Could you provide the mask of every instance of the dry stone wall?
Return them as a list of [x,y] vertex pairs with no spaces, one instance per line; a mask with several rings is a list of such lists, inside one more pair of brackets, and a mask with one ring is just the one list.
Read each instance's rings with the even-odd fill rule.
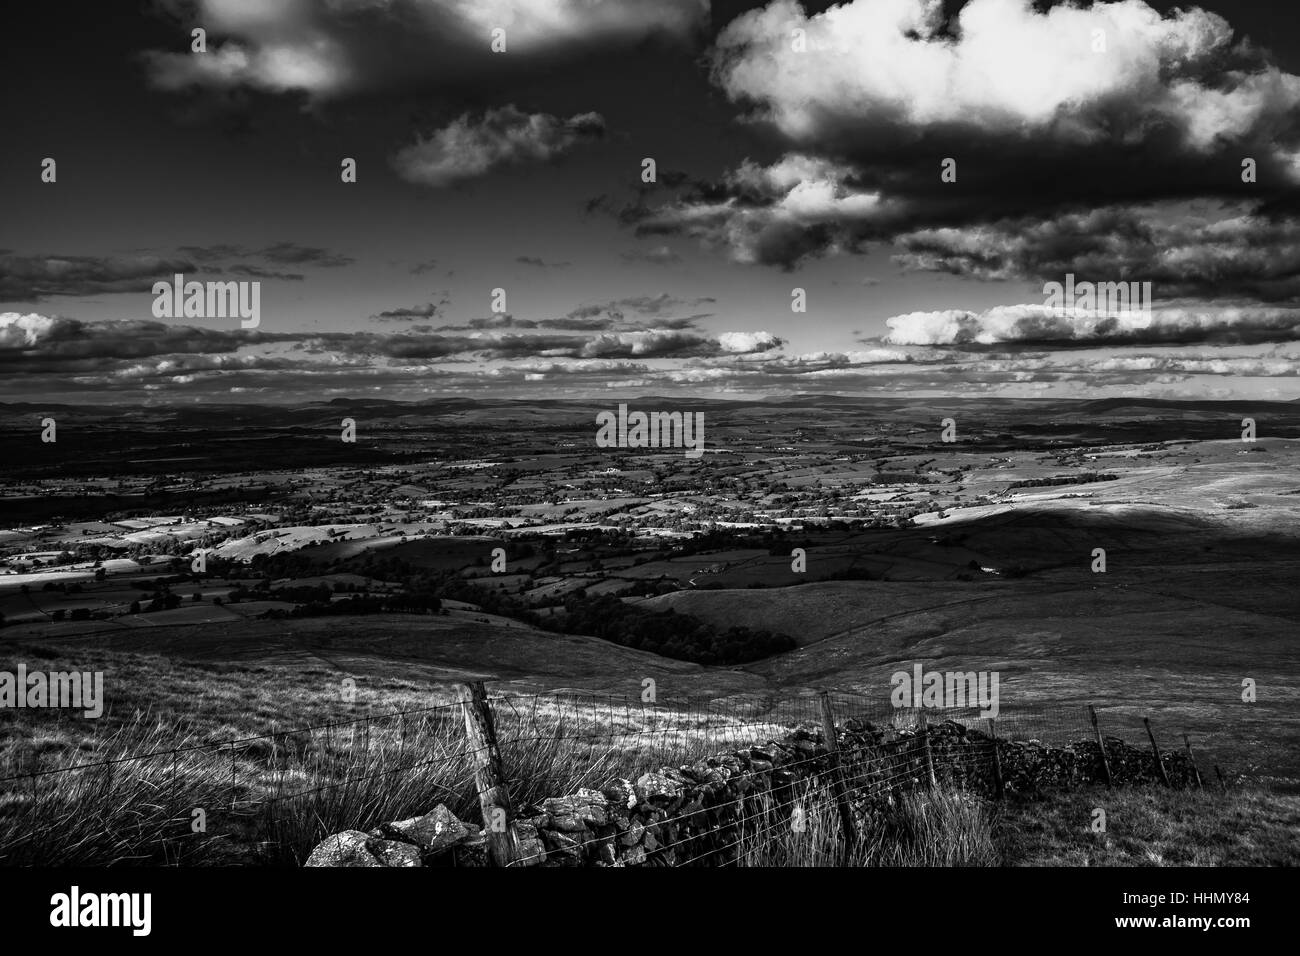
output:
[[[645,773],[635,780],[616,778],[600,789],[585,789],[515,810],[523,866],[723,865],[736,860],[745,824],[766,807],[790,808],[810,786],[819,790],[832,784],[833,759],[819,730],[809,727],[763,745],[727,751],[691,764]],[[993,795],[996,791],[992,738],[952,720],[931,727],[925,739],[917,734],[850,720],[837,736],[854,815],[865,821],[898,791],[927,785],[926,742],[938,784]],[[398,866],[485,865],[484,833],[440,805],[422,817],[389,823],[367,832],[352,830],[332,835],[316,846],[307,866]],[[1105,780],[1099,748],[1093,740],[1055,748],[1035,741],[997,741],[1004,792],[1013,794],[1074,787]],[[1106,737],[1106,751],[1115,784],[1148,784],[1160,781],[1151,751]],[[1172,786],[1186,786],[1194,782],[1192,766],[1184,753],[1166,752],[1161,755]]]

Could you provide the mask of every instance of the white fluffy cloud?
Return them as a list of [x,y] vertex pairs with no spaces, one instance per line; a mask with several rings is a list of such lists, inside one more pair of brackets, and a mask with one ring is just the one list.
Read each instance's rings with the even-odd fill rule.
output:
[[493,29],[505,29],[510,69],[535,56],[577,56],[592,45],[632,43],[656,32],[683,37],[698,29],[708,14],[708,0],[370,0],[159,0],[186,28],[203,27],[208,33],[207,53],[152,51],[145,57],[153,83],[163,89],[249,87],[274,92],[299,91],[323,98],[410,77],[455,76],[487,66]]
[[495,166],[514,163],[546,161],[568,150],[581,141],[597,138],[604,132],[604,119],[597,113],[578,114],[566,120],[547,114],[526,114],[512,105],[489,111],[476,120],[465,114],[430,136],[400,150],[391,161],[399,176],[411,182],[433,187],[442,187],[457,181],[482,175]]
[[60,323],[71,324],[64,320],[35,313],[23,313],[8,312],[0,314],[0,349],[9,350],[19,350],[34,347],[44,339],[49,337]]
[[[956,124],[991,132],[1023,133],[1050,128],[1058,138],[1082,142],[1111,138],[1117,112],[1174,124],[1192,147],[1208,148],[1217,136],[1243,133],[1269,117],[1281,119],[1300,102],[1300,79],[1272,68],[1256,73],[1227,72],[1212,86],[1196,74],[1228,49],[1234,33],[1225,18],[1200,9],[1175,10],[1165,17],[1141,0],[1035,10],[1029,0],[972,0],[960,11],[950,35],[940,32],[946,24],[941,0],[853,0],[809,17],[795,0],[779,0],[736,19],[718,37],[714,68],[717,80],[732,98],[758,103],[763,114],[794,142],[823,142],[829,137],[889,125],[918,129]],[[806,51],[795,50],[794,30],[806,33]]]
[[753,332],[724,332],[718,336],[718,342],[724,352],[733,353],[746,353],[763,352],[779,347],[783,344],[780,338],[766,331],[757,331]]

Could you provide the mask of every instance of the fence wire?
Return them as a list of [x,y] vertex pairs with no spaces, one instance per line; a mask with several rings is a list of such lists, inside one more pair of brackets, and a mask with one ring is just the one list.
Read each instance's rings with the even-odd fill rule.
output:
[[[243,863],[300,864],[326,836],[348,830],[370,831],[388,822],[421,816],[440,803],[465,822],[481,819],[479,772],[489,755],[466,736],[464,706],[455,699],[423,708],[360,716],[217,741],[186,741],[172,748],[130,749],[130,740],[116,736],[85,742],[75,758],[11,745],[0,759],[0,865]],[[520,694],[498,691],[489,697],[505,790],[520,817],[555,797],[601,788],[618,779],[634,783],[665,768],[716,768],[717,755],[740,751],[760,754],[775,741],[795,740],[804,751],[779,763],[783,783],[724,807],[680,806],[654,820],[651,840],[638,833],[638,847],[651,846],[644,863],[733,865],[784,852],[794,822],[828,833],[838,826],[842,793],[859,828],[868,825],[882,802],[935,783],[946,789],[986,789],[995,767],[996,740],[1038,747],[1071,747],[1096,739],[1086,706],[1004,710],[991,720],[972,708],[896,709],[888,699],[841,692],[827,694],[841,746],[836,771],[826,762],[823,701],[817,696],[736,696],[706,700],[648,701],[635,697],[579,692]],[[773,770],[761,756],[727,775],[732,782]],[[567,858],[579,858],[609,836],[573,839],[564,848]],[[538,845],[532,857],[555,849]]]

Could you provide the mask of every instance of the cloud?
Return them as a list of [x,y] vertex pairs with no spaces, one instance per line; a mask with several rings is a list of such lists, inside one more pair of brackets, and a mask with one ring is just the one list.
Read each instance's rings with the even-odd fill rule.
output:
[[279,242],[250,254],[262,256],[272,262],[284,264],[309,265],[326,268],[339,268],[355,263],[355,259],[320,247],[306,246],[290,242]]
[[353,264],[357,259],[321,247],[309,246],[287,241],[282,241],[258,248],[232,244],[217,244],[205,246],[188,245],[179,247],[176,251],[200,263],[224,262],[234,258],[246,258],[259,259],[276,264],[305,265],[326,268],[340,268]]
[[514,260],[520,264],[527,265],[539,268],[565,268],[571,265],[568,261],[562,261],[548,262],[539,257],[531,256],[519,256]]
[[867,238],[885,236],[889,228],[907,221],[903,206],[888,200],[878,191],[863,191],[852,184],[853,170],[845,165],[811,155],[790,154],[766,168],[747,160],[725,176],[720,184],[696,189],[682,200],[653,209],[629,211],[639,236],[684,234],[710,247],[727,250],[735,261],[792,266],[808,256],[855,250]]
[[782,339],[765,331],[756,332],[725,332],[718,336],[718,341],[723,351],[731,353],[745,353],[762,352],[779,347],[784,344]]
[[[1164,16],[1140,0],[1038,9],[1028,0],[970,0],[949,23],[942,4],[922,0],[853,0],[808,17],[792,0],[780,0],[736,18],[719,36],[713,56],[714,79],[731,98],[752,104],[791,141],[856,143],[882,125],[912,131],[953,127],[1019,135],[1036,131],[1082,145],[1152,135],[1164,125],[1192,149],[1209,149],[1218,135],[1239,139],[1259,123],[1280,119],[1300,95],[1295,79],[1274,69],[1255,74],[1221,74],[1219,61],[1231,52],[1232,30],[1225,18],[1198,8],[1176,9]],[[807,51],[797,51],[791,35],[794,28],[805,30]],[[1139,120],[1127,130],[1117,128],[1116,119]],[[1206,69],[1221,75],[1207,80]]]
[[[1119,355],[1081,343],[1075,349],[1030,351],[1014,340],[1001,347],[884,345],[840,352],[778,353],[774,338],[760,331],[712,336],[688,330],[656,329],[590,335],[495,330],[463,335],[360,333],[262,333],[252,330],[213,331],[153,322],[83,322],[65,317],[11,313],[0,316],[0,394],[26,398],[36,394],[101,397],[107,394],[202,396],[265,395],[272,399],[377,393],[403,397],[428,393],[464,394],[473,390],[548,382],[582,395],[611,387],[733,389],[755,393],[1029,394],[1129,394],[1138,386],[1147,394],[1209,394],[1208,380],[1293,379],[1300,373],[1300,346],[1217,345],[1211,350],[1166,343]],[[1287,397],[1280,387],[1269,394]]]
[[[686,329],[693,328],[699,320],[708,317],[709,313],[695,313],[682,316],[670,317],[664,314],[717,302],[713,297],[700,297],[685,299],[664,292],[656,295],[629,296],[600,303],[589,303],[578,306],[562,317],[542,323],[561,328],[613,329],[621,327],[631,330],[645,330],[650,323],[660,328]],[[629,321],[628,313],[651,318]]]
[[[192,26],[208,31],[208,52],[201,54],[152,50],[143,59],[152,85],[167,92],[192,89],[224,91],[247,88],[278,94],[296,92],[323,99],[372,90],[443,83],[489,81],[613,51],[657,35],[685,40],[695,34],[708,16],[708,0],[487,0],[473,3],[462,0],[333,0],[327,3],[289,0],[273,3],[236,2],[232,0],[159,0],[158,5],[183,27],[187,47]],[[490,44],[494,28],[505,29],[507,53],[493,53]]]
[[719,341],[701,333],[679,329],[658,328],[644,330],[600,333],[585,342],[576,356],[586,358],[630,358],[683,357],[714,354],[727,349]]
[[[852,0],[811,15],[789,0],[778,0],[734,19],[721,33],[711,54],[713,80],[776,138],[786,154],[767,165],[748,161],[711,182],[689,184],[674,198],[649,207],[642,197],[618,214],[642,235],[687,235],[740,261],[792,267],[811,257],[861,250],[865,244],[927,229],[975,227],[1000,219],[1037,223],[1082,210],[1203,198],[1255,203],[1260,216],[1295,218],[1294,188],[1300,184],[1300,79],[1268,62],[1264,51],[1234,37],[1224,18],[1195,8],[1161,14],[1140,0],[1038,9],[1027,0],[972,0],[950,19],[934,0]],[[1258,182],[1240,182],[1242,157],[1258,162]],[[943,158],[955,159],[956,182],[939,180]],[[807,48],[797,51],[793,31],[805,31]],[[1093,51],[1098,30],[1106,49]]]
[[[187,356],[238,356],[252,368],[258,355],[270,362],[299,362],[313,368],[462,361],[510,361],[522,359],[629,359],[706,357],[747,350],[759,351],[777,347],[782,341],[765,333],[735,333],[719,338],[696,330],[668,327],[591,332],[568,329],[530,328],[527,322],[487,320],[470,329],[427,330],[427,325],[398,332],[268,332],[240,329],[216,330],[144,320],[90,322],[59,316],[13,312],[0,314],[0,367],[6,374],[109,373],[127,363],[173,361],[195,367]],[[406,310],[420,316],[428,309],[397,310],[391,318]],[[228,367],[230,363],[224,360],[209,367]]]
[[1136,311],[1094,316],[1070,316],[1040,303],[992,307],[986,311],[948,310],[900,314],[885,320],[890,332],[883,337],[886,344],[972,348],[996,345],[1059,348],[1160,344],[1245,343],[1300,341],[1300,308],[1190,304],[1153,307],[1150,317]]
[[0,255],[0,301],[37,301],[52,296],[85,296],[106,293],[148,292],[156,280],[176,274],[192,272],[196,268],[192,262],[185,259],[145,255],[116,256]]
[[353,264],[354,258],[325,249],[288,242],[280,242],[257,249],[225,244],[209,246],[181,246],[172,255],[142,254],[111,256],[38,254],[34,255],[0,254],[0,301],[37,301],[54,296],[86,296],[110,293],[148,293],[156,281],[170,281],[177,272],[191,277],[225,275],[243,276],[260,280],[303,281],[303,274],[244,262],[229,262],[235,258],[253,259],[273,265],[289,265],[337,268]]
[[903,251],[893,259],[908,270],[936,271],[988,280],[1062,280],[1066,272],[1097,281],[1149,280],[1160,297],[1251,298],[1267,302],[1293,300],[1300,295],[1300,222],[1256,214],[1252,208],[1241,203],[1220,205],[1199,212],[1185,210],[1172,203],[1133,208],[1111,207],[1062,215],[1044,221],[1009,219],[978,226],[933,228],[903,234],[896,240]]
[[0,314],[0,366],[28,370],[62,362],[88,360],[99,362],[176,353],[230,353],[246,345],[294,340],[295,335],[287,333],[268,333],[257,330],[213,330],[146,320],[87,322],[72,318],[31,313],[24,314],[9,312]]
[[245,264],[235,264],[224,268],[225,273],[259,279],[290,281],[303,281],[305,277],[302,273],[288,273]]
[[598,139],[604,134],[604,119],[597,113],[579,114],[564,120],[548,114],[526,114],[511,105],[485,112],[477,121],[466,113],[429,137],[399,150],[391,159],[392,166],[402,178],[410,182],[436,188],[483,175],[497,166],[551,160],[582,142]]
[[661,245],[648,249],[640,249],[621,253],[621,257],[626,261],[633,262],[646,262],[658,265],[676,264],[682,261],[682,257],[666,245]]
[[385,310],[370,317],[376,321],[404,321],[433,318],[441,314],[448,301],[445,297],[440,303],[427,303],[421,306],[408,307]]

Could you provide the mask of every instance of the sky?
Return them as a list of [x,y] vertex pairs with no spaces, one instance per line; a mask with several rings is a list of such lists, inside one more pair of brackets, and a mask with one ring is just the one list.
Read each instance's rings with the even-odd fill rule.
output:
[[[85,5],[55,1],[28,7],[6,30],[8,81],[0,105],[0,401],[129,403],[302,402],[334,398],[760,396],[800,394],[1300,399],[1300,38],[1287,3],[1032,3],[1028,0],[851,0],[837,5],[729,0],[181,0]],[[258,325],[221,315],[158,316],[153,289],[180,273],[185,281],[258,283]],[[1059,309],[1046,288],[1070,275],[1078,282],[1150,283],[1150,308]]]

